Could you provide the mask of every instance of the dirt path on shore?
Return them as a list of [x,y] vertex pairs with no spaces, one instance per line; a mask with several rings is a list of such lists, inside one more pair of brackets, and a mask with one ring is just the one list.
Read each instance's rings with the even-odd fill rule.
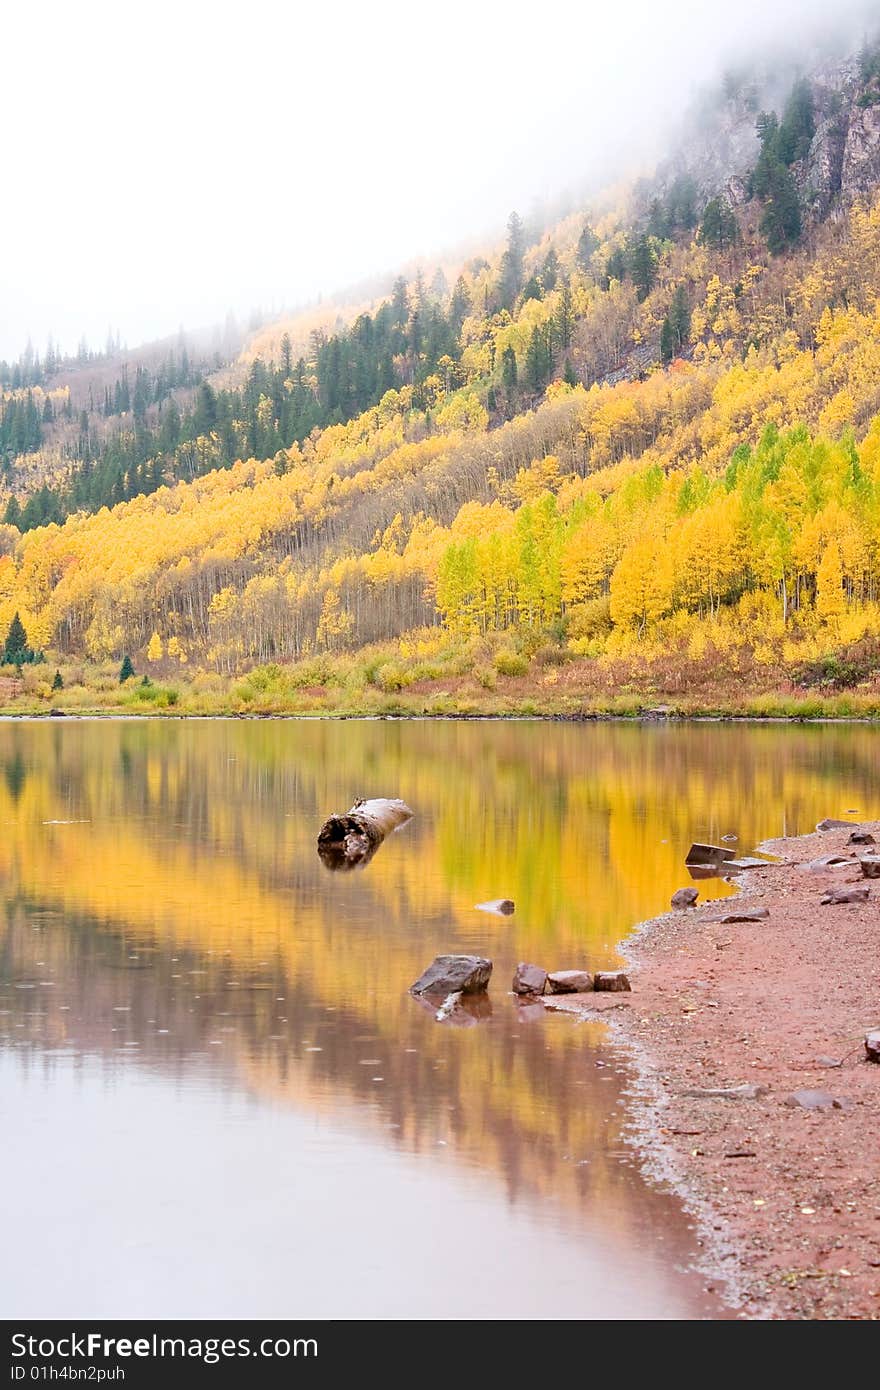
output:
[[[634,991],[631,995],[558,996],[547,1003],[567,1011],[606,1015],[638,1055],[642,1080],[636,1103],[637,1142],[650,1171],[672,1182],[701,1224],[708,1284],[720,1281],[743,1318],[877,1319],[880,1315],[880,1067],[865,1060],[864,1034],[880,1025],[880,883],[863,878],[855,856],[876,848],[848,845],[849,830],[838,829],[763,845],[783,862],[742,874],[743,894],[654,918],[625,944]],[[868,902],[822,906],[820,900],[830,888],[871,885]],[[726,924],[715,920],[733,909],[768,909],[766,920]],[[811,862],[833,853],[849,856],[840,867],[810,867]],[[731,1099],[694,1093],[738,1087],[750,1089]],[[880,824],[865,824],[879,842]]]

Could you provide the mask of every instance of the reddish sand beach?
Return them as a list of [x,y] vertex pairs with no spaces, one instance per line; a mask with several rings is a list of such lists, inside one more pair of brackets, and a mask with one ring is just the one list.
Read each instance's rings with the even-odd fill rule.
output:
[[[743,890],[736,898],[702,902],[712,883],[703,882],[697,907],[669,913],[642,925],[624,948],[631,967],[632,994],[560,996],[546,1001],[550,1007],[605,1016],[638,1059],[641,1082],[635,1105],[635,1138],[649,1171],[673,1184],[701,1225],[707,1283],[724,1293],[741,1318],[875,1319],[880,1317],[880,1184],[876,1178],[880,1127],[880,1066],[866,1059],[865,1033],[880,1026],[880,882],[863,877],[857,857],[880,848],[880,824],[865,824],[878,846],[851,845],[847,828],[769,842],[761,848],[782,862],[739,875]],[[870,888],[867,902],[820,905],[829,889]],[[757,921],[726,923],[716,920],[733,910],[766,909],[769,915]],[[846,857],[842,866],[820,866],[814,862],[834,854]],[[699,1094],[746,1087],[733,1097]]]

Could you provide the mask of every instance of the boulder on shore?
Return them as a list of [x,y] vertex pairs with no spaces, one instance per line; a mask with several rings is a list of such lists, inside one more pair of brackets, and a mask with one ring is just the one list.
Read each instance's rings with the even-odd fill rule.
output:
[[880,1063],[880,1029],[869,1031],[865,1037],[865,1046],[867,1059],[876,1063]]
[[847,844],[851,844],[872,845],[876,843],[875,838],[870,832],[859,829],[853,831],[849,836],[847,840]]
[[859,829],[858,823],[849,821],[831,818],[826,818],[816,824],[816,831],[821,832],[842,828]]
[[473,955],[441,955],[436,958],[411,987],[412,994],[440,994],[447,996],[454,993],[471,994],[486,990],[493,968],[492,962],[485,958]]
[[864,855],[859,859],[862,875],[866,878],[875,878],[880,877],[880,856],[875,855]]
[[591,992],[594,986],[592,973],[581,970],[564,970],[551,972],[547,976],[547,987],[550,994]]
[[516,995],[543,995],[547,987],[548,975],[544,969],[532,964],[521,962],[516,967],[511,988]]
[[625,971],[613,971],[597,972],[594,977],[594,990],[599,991],[631,991],[631,984]]
[[696,903],[699,894],[697,889],[690,887],[683,887],[674,892],[671,899],[671,906],[675,909],[683,909],[693,907]]
[[849,888],[830,889],[820,900],[820,905],[832,905],[861,903],[868,900],[870,891],[868,887],[853,887]]

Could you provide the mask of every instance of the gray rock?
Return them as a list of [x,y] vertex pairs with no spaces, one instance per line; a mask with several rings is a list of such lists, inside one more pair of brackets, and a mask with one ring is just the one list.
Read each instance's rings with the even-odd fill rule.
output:
[[716,1088],[695,1088],[687,1090],[682,1093],[685,1097],[699,1098],[741,1100],[751,1100],[758,1099],[768,1092],[769,1088],[765,1085],[749,1083],[736,1086]]
[[876,878],[880,877],[880,856],[876,855],[864,855],[859,860],[862,875],[867,878]]
[[833,818],[825,818],[816,825],[816,831],[822,832],[840,828],[859,828],[857,823]]
[[872,845],[876,843],[875,838],[870,832],[859,829],[852,832],[847,839],[847,844],[860,845]]
[[867,1059],[876,1063],[880,1063],[880,1029],[868,1031],[865,1037],[865,1046]]
[[565,970],[550,972],[547,976],[547,984],[549,993],[554,994],[588,992],[593,990],[593,977],[589,972],[580,970]]
[[605,972],[597,972],[594,977],[593,989],[597,991],[612,991],[617,992],[630,991],[632,987],[625,971],[607,971]]
[[791,1093],[784,1098],[784,1104],[790,1107],[812,1110],[848,1109],[851,1103],[846,1098],[837,1098],[825,1090],[810,1088],[801,1088]]
[[542,968],[532,964],[521,962],[516,967],[511,988],[516,995],[541,995],[545,993],[548,977],[547,972]]
[[769,910],[765,908],[758,908],[754,909],[734,909],[721,915],[714,916],[705,920],[714,923],[727,924],[755,922],[766,920],[770,915]]
[[735,852],[720,846],[696,842],[691,845],[686,857],[686,865],[708,865],[721,864],[735,858]]
[[698,890],[691,887],[683,887],[674,892],[671,899],[671,906],[675,909],[681,909],[693,907],[696,903],[698,896]]
[[862,903],[868,900],[870,891],[868,887],[853,887],[849,888],[830,889],[820,900],[820,905],[834,905]]
[[493,969],[492,961],[473,955],[441,955],[436,958],[411,987],[412,994],[436,994],[446,996],[453,993],[477,993],[486,989]]
[[854,861],[852,855],[836,854],[829,854],[807,862],[803,865],[805,869],[812,872],[820,872],[830,869],[852,865]]

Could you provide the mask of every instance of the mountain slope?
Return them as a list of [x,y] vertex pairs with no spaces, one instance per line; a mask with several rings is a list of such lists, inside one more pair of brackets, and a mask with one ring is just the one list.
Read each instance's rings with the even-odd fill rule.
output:
[[[481,670],[483,686],[525,675],[536,651],[552,648],[588,685],[620,662],[631,670],[674,661],[680,690],[703,668],[820,681],[827,653],[858,648],[855,675],[870,683],[880,619],[880,386],[880,211],[873,198],[880,172],[880,58],[872,49],[794,83],[776,113],[760,111],[760,96],[742,81],[716,103],[712,119],[728,126],[729,167],[707,169],[704,139],[602,217],[573,217],[543,232],[512,219],[504,249],[466,264],[452,287],[444,276],[396,284],[391,300],[311,337],[312,356],[293,361],[293,342],[278,338],[275,365],[250,356],[243,386],[200,384],[193,409],[204,428],[190,440],[205,475],[22,535],[10,525],[0,531],[0,626],[20,609],[31,640],[74,658],[119,659],[125,650],[157,674],[202,668],[228,676],[258,663],[295,661],[403,638],[352,678],[388,690]],[[325,665],[297,682],[321,687],[338,677]],[[259,447],[248,462],[229,462],[229,450],[250,442]]]

